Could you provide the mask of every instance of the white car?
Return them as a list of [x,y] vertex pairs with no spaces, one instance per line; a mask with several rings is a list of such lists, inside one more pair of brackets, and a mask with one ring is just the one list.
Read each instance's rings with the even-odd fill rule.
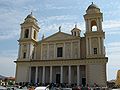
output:
[[35,90],[49,90],[49,88],[44,86],[38,86],[40,87],[36,87]]

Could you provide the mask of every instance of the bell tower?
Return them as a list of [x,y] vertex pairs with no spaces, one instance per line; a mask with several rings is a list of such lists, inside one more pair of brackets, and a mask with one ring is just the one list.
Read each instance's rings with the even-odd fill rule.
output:
[[81,30],[77,28],[77,25],[74,26],[76,27],[72,29],[71,32],[73,36],[77,36],[80,37],[80,34]]
[[86,14],[84,16],[85,21],[86,25],[86,30],[85,34],[86,40],[86,57],[89,58],[96,58],[105,57],[105,53],[104,44],[105,33],[103,31],[102,27],[103,15],[100,10],[96,5],[92,3],[88,8],[87,7]]
[[33,15],[31,14],[33,13],[30,14],[25,18],[23,23],[19,25],[21,25],[21,30],[20,39],[18,40],[19,44],[19,49],[18,60],[29,60],[34,58],[34,53],[35,47],[37,43],[38,39],[38,33],[40,28],[39,27],[37,23],[37,21]]

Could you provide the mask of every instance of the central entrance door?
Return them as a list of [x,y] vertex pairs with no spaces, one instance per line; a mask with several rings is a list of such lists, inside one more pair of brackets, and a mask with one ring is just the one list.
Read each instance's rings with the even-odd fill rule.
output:
[[56,83],[60,83],[60,74],[56,74]]
[[82,85],[85,86],[86,84],[86,78],[82,78]]

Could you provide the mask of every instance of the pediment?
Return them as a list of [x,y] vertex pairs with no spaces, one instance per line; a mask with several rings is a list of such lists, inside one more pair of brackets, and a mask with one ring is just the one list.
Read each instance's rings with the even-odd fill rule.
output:
[[59,41],[68,40],[72,39],[70,40],[74,39],[77,39],[81,37],[77,37],[66,33],[60,32],[58,32],[42,40],[42,42],[55,41]]

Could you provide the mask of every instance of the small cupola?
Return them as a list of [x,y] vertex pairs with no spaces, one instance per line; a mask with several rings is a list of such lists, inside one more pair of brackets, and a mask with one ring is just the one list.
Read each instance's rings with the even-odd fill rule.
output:
[[88,7],[86,11],[87,14],[100,13],[100,10],[98,6],[97,6],[92,2],[93,3],[89,6]]
[[71,31],[72,35],[75,36],[80,36],[80,34],[81,30],[77,28],[77,25],[75,25],[75,26]]

